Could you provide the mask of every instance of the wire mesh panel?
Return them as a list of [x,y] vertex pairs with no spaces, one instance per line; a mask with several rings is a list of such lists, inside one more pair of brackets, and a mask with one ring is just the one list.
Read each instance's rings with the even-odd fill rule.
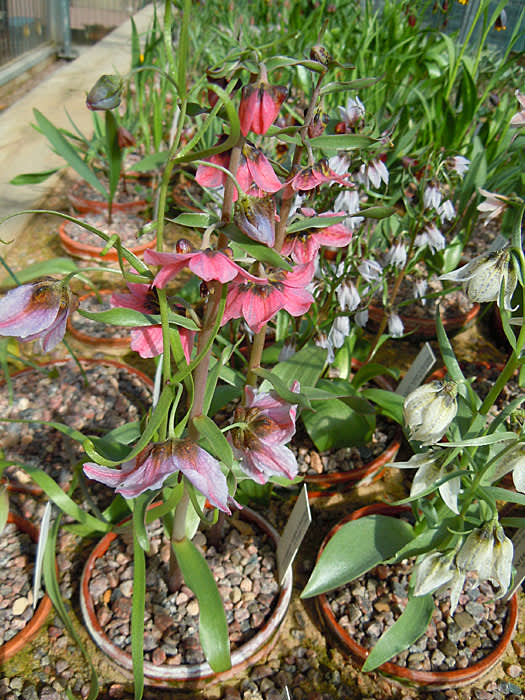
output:
[[0,0],[0,64],[3,64],[29,50],[37,47],[48,40],[48,0]]
[[78,41],[94,42],[100,39],[111,30],[121,24],[133,14],[146,5],[149,0],[70,0],[70,19],[71,27],[74,32],[74,39]]

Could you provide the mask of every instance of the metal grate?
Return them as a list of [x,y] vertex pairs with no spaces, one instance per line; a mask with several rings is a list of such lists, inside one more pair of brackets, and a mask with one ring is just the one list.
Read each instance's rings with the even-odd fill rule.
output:
[[49,12],[48,0],[0,0],[0,65],[48,41]]
[[121,24],[136,12],[145,6],[149,0],[70,0],[70,22],[74,35],[74,41],[96,42],[113,29]]

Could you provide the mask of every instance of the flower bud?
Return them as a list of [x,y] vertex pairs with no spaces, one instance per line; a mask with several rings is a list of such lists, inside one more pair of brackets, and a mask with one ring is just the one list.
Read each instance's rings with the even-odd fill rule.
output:
[[474,530],[468,535],[457,556],[457,563],[459,568],[466,572],[476,570],[480,580],[485,580],[490,577],[492,571],[492,567],[494,543],[492,528],[489,524],[485,524],[482,528],[478,528]]
[[414,596],[422,596],[432,592],[447,583],[453,578],[454,570],[451,566],[453,556],[449,555],[445,556],[442,552],[436,551],[425,555],[415,567],[413,572],[414,582]]
[[89,109],[94,111],[97,110],[104,111],[113,109],[119,106],[121,101],[122,83],[120,76],[114,75],[103,75],[98,80],[94,86],[89,92],[86,99],[86,104]]
[[525,493],[525,443],[520,442],[513,447],[507,452],[505,452],[501,460],[496,465],[494,476],[494,481],[498,481],[504,475],[512,471],[515,489],[522,493]]
[[235,203],[234,210],[234,220],[239,229],[247,236],[252,239],[267,246],[272,247],[275,241],[275,205],[274,200],[270,197],[263,197],[263,198],[244,196]]
[[136,142],[133,136],[129,130],[119,125],[117,132],[118,147],[121,149],[128,147],[135,146]]
[[180,238],[182,239],[177,240],[175,247],[176,253],[181,254],[186,254],[194,252],[194,249],[190,241],[184,238]]
[[491,580],[500,588],[499,595],[503,596],[508,589],[511,581],[514,550],[512,541],[506,536],[501,525],[497,524],[494,529],[494,541],[491,577]]
[[326,48],[321,45],[316,45],[311,48],[310,54],[311,59],[320,63],[325,66],[329,65],[333,60],[333,59],[326,49]]
[[419,441],[426,445],[435,443],[439,441],[456,415],[458,408],[456,399],[457,393],[457,386],[455,382],[437,380],[420,386],[406,397],[403,408],[405,421],[409,430],[410,439]]

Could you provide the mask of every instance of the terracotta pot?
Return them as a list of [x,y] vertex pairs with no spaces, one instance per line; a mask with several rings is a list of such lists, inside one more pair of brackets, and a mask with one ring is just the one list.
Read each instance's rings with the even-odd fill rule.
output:
[[[516,593],[509,601],[503,633],[495,648],[486,656],[470,667],[448,671],[425,671],[415,670],[389,662],[382,664],[377,671],[396,680],[406,683],[430,688],[434,690],[460,687],[473,682],[485,674],[501,659],[509,645],[517,624],[518,614],[518,603]],[[338,641],[342,649],[356,661],[357,665],[361,667],[369,654],[369,650],[357,643],[337,621],[325,595],[321,594],[316,599],[318,610],[323,622]],[[407,506],[400,507],[381,503],[363,507],[350,514],[332,528],[323,542],[319,552],[319,557],[328,541],[344,523],[369,515],[380,514],[394,516],[409,512],[411,508]]]
[[[266,658],[277,640],[279,630],[284,620],[290,602],[292,591],[292,573],[290,568],[281,587],[276,606],[270,618],[256,633],[252,638],[231,653],[232,666],[229,670],[216,674],[207,663],[176,666],[166,664],[156,665],[150,662],[144,662],[145,685],[156,687],[181,687],[185,690],[202,688],[237,677],[243,670]],[[96,643],[116,664],[128,671],[132,670],[132,656],[114,645],[105,633],[98,621],[93,600],[89,590],[89,582],[98,558],[104,554],[113,540],[118,536],[114,533],[108,533],[97,545],[87,560],[81,579],[81,607],[84,620],[89,632]],[[240,517],[254,524],[269,535],[277,545],[280,537],[273,527],[259,514],[246,507],[240,513]]]
[[[118,255],[115,248],[110,249],[104,256],[100,256],[104,246],[98,246],[82,243],[75,240],[67,234],[66,229],[67,221],[63,221],[59,227],[59,235],[62,246],[67,253],[75,257],[89,260],[96,259],[100,259],[104,261],[118,261]],[[130,248],[131,252],[140,258],[146,250],[154,247],[157,239],[153,239],[136,246]]]
[[[99,365],[103,364],[126,369],[130,373],[138,377],[148,386],[153,389],[153,381],[146,374],[135,368],[115,360],[94,358],[79,358],[82,365]],[[0,482],[5,484],[8,491],[15,493],[19,493],[34,496],[40,496],[45,492],[38,486],[30,484],[22,484],[11,481],[7,478],[3,478]],[[63,364],[69,360],[59,359],[40,364],[45,367]],[[14,373],[10,376],[15,377],[25,372],[33,371],[31,367]],[[5,385],[5,380],[0,380],[0,389]]]
[[[306,475],[304,479],[308,486],[309,499],[314,500],[323,496],[330,496],[334,494],[343,492],[353,487],[367,485],[381,478],[384,473],[384,465],[394,460],[401,446],[403,434],[400,426],[398,426],[391,441],[383,453],[370,462],[359,468],[344,472],[333,472],[325,474]],[[372,380],[381,388],[387,390],[393,390],[392,386],[386,378],[379,376]],[[363,364],[353,357],[352,362],[352,367],[356,372]]]
[[[75,339],[83,343],[94,346],[120,350],[129,348],[131,340],[130,336],[110,337],[92,336],[76,328],[70,315],[67,321],[67,330]],[[90,292],[79,297],[79,302],[89,299],[96,296],[97,292]],[[112,294],[112,290],[103,289],[98,292],[99,295],[108,295]]]
[[[411,338],[431,339],[436,337],[436,331],[435,320],[432,318],[422,318],[401,313],[400,316],[403,322],[405,333],[411,332]],[[453,316],[443,318],[443,325],[448,334],[459,330],[472,323],[480,311],[480,304],[475,303],[469,311]],[[374,330],[378,328],[384,314],[384,309],[373,304],[369,305],[369,321],[370,327]]]
[[[50,598],[45,594],[41,599],[32,617],[23,629],[19,631],[17,635],[0,646],[0,664],[17,654],[20,650],[36,636],[46,619],[52,608],[52,604]],[[37,528],[29,521],[11,512],[8,515],[7,523],[14,523],[19,530],[29,535],[34,543],[38,542],[39,532]]]
[[[91,199],[80,196],[75,193],[74,185],[72,189],[67,195],[69,200],[75,211],[82,214],[89,213],[104,213],[108,211],[108,206],[107,201],[103,200]],[[112,210],[116,211],[132,213],[138,213],[145,210],[149,203],[144,199],[136,197],[136,199],[123,202],[113,201]]]

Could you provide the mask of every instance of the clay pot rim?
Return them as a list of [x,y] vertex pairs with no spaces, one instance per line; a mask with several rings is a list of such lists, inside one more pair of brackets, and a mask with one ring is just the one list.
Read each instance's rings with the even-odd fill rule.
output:
[[[11,639],[0,646],[0,663],[1,663],[11,658],[36,636],[46,619],[52,608],[52,601],[46,593],[40,600],[34,612],[32,617],[22,629]],[[39,529],[28,520],[10,511],[6,522],[15,524],[18,529],[29,535],[34,542],[38,542],[39,534]]]
[[[81,364],[94,365],[107,364],[127,370],[139,377],[148,387],[153,388],[154,384],[153,380],[142,371],[132,366],[115,359],[105,358],[77,358]],[[8,491],[15,493],[22,493],[33,496],[40,496],[45,492],[40,487],[34,486],[28,486],[17,484],[11,484],[7,478],[3,478],[0,482],[5,484]],[[39,366],[44,367],[66,363],[73,360],[71,358],[60,358],[40,363]],[[15,377],[25,372],[34,371],[34,367],[27,367],[12,373],[10,377]],[[5,383],[5,379],[0,380],[0,389]]]
[[[158,666],[150,662],[144,662],[144,675],[149,685],[161,685],[163,681],[175,684],[186,683],[189,687],[192,682],[206,684],[220,682],[233,677],[246,666],[248,657],[252,657],[248,664],[256,663],[275,643],[278,631],[285,616],[291,599],[293,585],[292,568],[290,566],[281,585],[276,605],[268,620],[252,638],[231,653],[231,669],[216,674],[207,663],[170,666],[166,664]],[[81,576],[80,599],[82,614],[88,631],[98,646],[118,665],[128,670],[133,668],[131,655],[114,645],[105,634],[96,616],[92,597],[89,591],[89,581],[97,559],[105,553],[111,543],[118,535],[114,532],[109,532],[99,541],[88,557]],[[280,538],[273,526],[258,513],[245,506],[240,512],[241,518],[244,514],[274,540],[276,548]]]
[[[131,336],[121,337],[112,337],[108,338],[95,336],[91,336],[84,332],[77,329],[71,319],[71,315],[69,315],[66,323],[67,331],[77,340],[86,344],[98,346],[105,345],[112,347],[123,348],[127,348],[130,344],[131,340]],[[96,294],[103,295],[113,294],[113,290],[107,289],[102,289],[97,292],[93,291],[84,294],[79,297],[79,302],[96,295]]]
[[[420,686],[427,686],[433,689],[461,687],[479,678],[491,669],[501,658],[510,642],[516,627],[518,618],[518,602],[516,593],[508,600],[508,609],[503,632],[497,644],[491,652],[471,666],[464,669],[457,669],[449,671],[418,671],[387,661],[375,670],[389,677]],[[330,630],[335,636],[346,651],[363,664],[371,651],[356,642],[349,634],[337,621],[332,611],[325,594],[320,594],[316,599],[319,612]],[[382,503],[378,503],[363,507],[349,514],[333,527],[323,541],[318,556],[319,557],[328,541],[341,526],[347,522],[355,520],[368,515],[376,514],[393,515],[411,511],[410,506],[398,506]]]
[[[316,491],[309,491],[308,495],[310,500],[333,495],[333,488],[342,485],[350,485],[368,481],[373,482],[381,478],[384,472],[384,465],[394,460],[401,446],[403,435],[401,426],[397,426],[394,435],[384,451],[374,459],[361,467],[345,472],[333,472],[325,474],[313,474],[304,476],[304,480],[309,486],[325,488],[324,490]],[[382,389],[393,390],[391,382],[382,375],[372,378]],[[351,363],[353,369],[357,371],[365,364],[353,357]]]
[[[436,330],[435,319],[431,318],[423,318],[407,314],[403,314],[401,309],[399,315],[402,320],[407,331],[412,331],[415,337],[420,337],[431,338],[436,336]],[[442,318],[444,328],[448,331],[454,331],[466,326],[474,320],[479,314],[481,307],[480,303],[474,302],[470,310],[456,314],[457,315]],[[377,322],[381,320],[384,312],[383,308],[371,303],[369,307],[369,318]]]
[[[82,182],[77,181],[72,187],[67,196],[72,206],[77,212],[82,213],[92,212],[93,213],[102,213],[108,211],[108,204],[106,200],[91,199],[75,194],[75,189],[78,189]],[[136,213],[143,211],[149,206],[147,200],[140,198],[123,202],[113,201],[112,206],[112,210],[121,212]]]
[[[79,242],[70,237],[65,230],[67,224],[72,223],[65,219],[59,226],[59,235],[62,245],[66,252],[75,257],[83,258],[85,255],[90,259],[100,259],[104,261],[110,261],[114,262],[118,261],[118,256],[117,251],[113,248],[108,251],[104,256],[99,255],[104,246],[96,246]],[[147,249],[152,248],[156,245],[156,237],[151,240],[128,249],[136,256],[141,256]]]

